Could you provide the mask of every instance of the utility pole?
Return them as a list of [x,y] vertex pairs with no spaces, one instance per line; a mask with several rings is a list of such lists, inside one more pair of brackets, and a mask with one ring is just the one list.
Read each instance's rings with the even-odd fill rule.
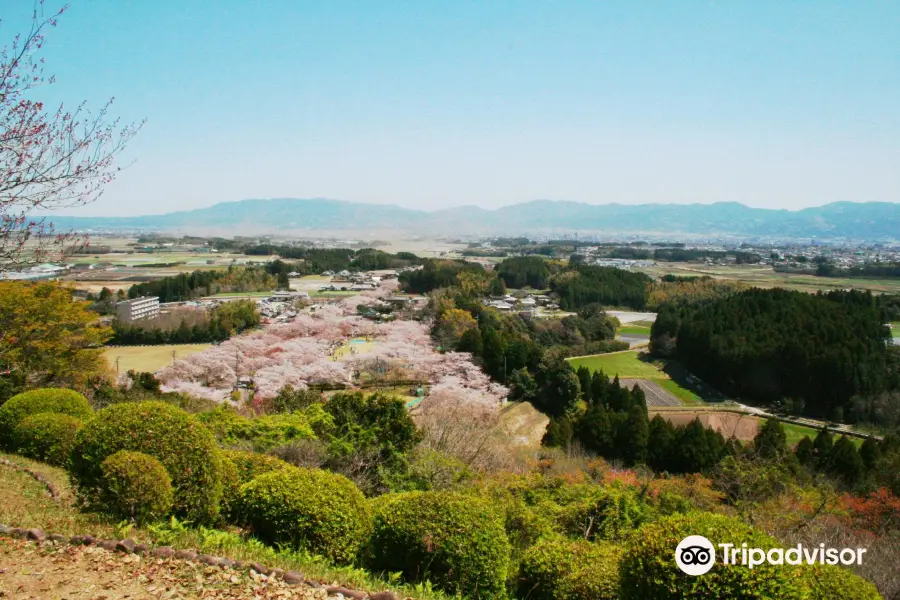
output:
[[174,364],[176,360],[176,350],[173,349],[172,352],[172,362],[174,366]]
[[120,362],[121,356],[116,356],[115,362],[116,366],[117,378],[120,374]]
[[504,385],[506,385],[507,381],[507,358],[505,354],[504,355]]

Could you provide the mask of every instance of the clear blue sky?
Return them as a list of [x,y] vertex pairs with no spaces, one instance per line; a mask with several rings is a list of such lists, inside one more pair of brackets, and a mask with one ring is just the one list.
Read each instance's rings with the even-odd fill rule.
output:
[[[41,91],[48,100],[87,101],[94,107],[114,95],[117,115],[149,121],[123,160],[136,160],[97,204],[74,213],[117,215],[156,213],[251,197],[322,197],[430,208],[469,204],[492,207],[540,198],[606,203],[737,201],[760,207],[799,208],[835,201],[900,201],[900,1],[719,1],[279,0],[71,0],[72,7],[49,37],[45,55],[58,84]],[[27,22],[32,0],[5,0],[0,35],[6,41]]]

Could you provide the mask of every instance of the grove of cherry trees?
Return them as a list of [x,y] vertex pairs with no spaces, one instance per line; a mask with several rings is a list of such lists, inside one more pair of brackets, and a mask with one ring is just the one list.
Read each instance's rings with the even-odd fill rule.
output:
[[[429,384],[429,396],[436,398],[452,396],[471,403],[497,407],[508,394],[507,388],[492,382],[472,360],[470,353],[451,352],[442,354],[434,350],[427,323],[399,320],[378,324],[356,315],[357,304],[375,304],[394,288],[390,285],[304,312],[290,322],[267,326],[262,330],[239,336],[178,361],[156,373],[165,391],[175,391],[219,401],[227,399],[238,376],[252,376],[258,398],[271,398],[286,384],[301,389],[313,383],[324,383],[353,385],[359,373],[378,373],[387,384],[390,380],[414,380]],[[361,352],[332,355],[332,349],[352,338],[368,338],[375,342]]]

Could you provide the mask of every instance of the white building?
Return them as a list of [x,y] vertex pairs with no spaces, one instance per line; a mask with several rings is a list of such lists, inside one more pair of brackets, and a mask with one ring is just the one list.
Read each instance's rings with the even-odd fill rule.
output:
[[117,318],[122,322],[127,323],[139,320],[146,319],[154,319],[159,315],[160,309],[159,297],[141,297],[125,301],[119,302],[116,305]]

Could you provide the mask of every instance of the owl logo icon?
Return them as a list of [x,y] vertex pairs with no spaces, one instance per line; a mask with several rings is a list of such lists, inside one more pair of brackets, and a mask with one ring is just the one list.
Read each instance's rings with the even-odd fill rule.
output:
[[715,562],[715,552],[713,544],[706,537],[695,535],[684,538],[678,545],[675,551],[675,561],[678,567],[685,573],[689,575],[696,576],[707,573],[713,566]]

